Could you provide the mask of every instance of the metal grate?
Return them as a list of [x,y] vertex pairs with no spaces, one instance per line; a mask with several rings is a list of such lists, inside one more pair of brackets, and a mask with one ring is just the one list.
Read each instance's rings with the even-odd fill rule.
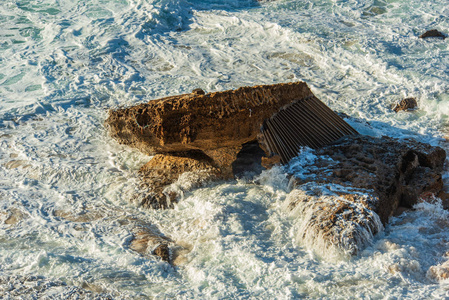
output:
[[282,109],[270,118],[264,121],[261,129],[269,151],[280,156],[283,164],[287,163],[294,157],[298,155],[300,148],[306,146],[315,149],[331,144],[343,136],[358,134],[358,132],[354,129],[315,96],[311,96],[300,100]]

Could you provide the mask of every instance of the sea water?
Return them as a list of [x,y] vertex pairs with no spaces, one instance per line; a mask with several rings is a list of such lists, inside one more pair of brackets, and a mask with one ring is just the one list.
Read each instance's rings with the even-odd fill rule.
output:
[[[267,299],[320,298],[422,299],[449,297],[449,281],[429,277],[430,267],[444,264],[449,246],[449,216],[437,199],[393,219],[357,257],[335,261],[319,256],[296,239],[297,219],[288,217],[283,205],[289,192],[286,170],[279,167],[266,171],[254,180],[221,182],[186,193],[174,209],[158,211],[139,208],[134,198],[139,188],[137,169],[151,158],[131,148],[119,145],[109,136],[103,125],[108,109],[141,103],[164,96],[190,92],[197,87],[209,92],[262,84],[305,81],[316,95],[332,109],[348,115],[347,121],[362,134],[415,139],[448,149],[449,81],[448,40],[418,38],[425,30],[436,29],[448,34],[449,12],[448,0],[281,0],[275,1],[220,0],[2,0],[0,7],[0,296],[7,299],[24,298],[181,298],[186,299],[263,298]],[[136,223],[152,225],[186,249],[180,262],[173,266],[156,258],[143,256],[131,250],[132,231]],[[416,97],[420,109],[410,113],[392,111],[391,106],[406,97]],[[313,159],[313,153],[303,150],[296,162]],[[299,175],[303,171],[300,164],[292,167]],[[449,176],[447,168],[443,177],[448,185]]]

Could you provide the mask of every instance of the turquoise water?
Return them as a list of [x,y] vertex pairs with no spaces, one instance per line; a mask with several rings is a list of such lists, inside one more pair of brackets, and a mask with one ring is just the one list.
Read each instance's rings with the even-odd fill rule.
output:
[[[432,279],[428,272],[431,267],[445,264],[449,238],[445,225],[448,217],[438,204],[420,206],[414,211],[393,220],[360,255],[350,260],[330,261],[316,254],[295,238],[299,220],[287,217],[283,204],[289,192],[284,172],[278,168],[262,174],[258,184],[239,181],[216,184],[188,193],[174,210],[150,211],[138,208],[133,196],[138,189],[137,169],[150,158],[112,140],[103,126],[109,108],[131,105],[200,88],[208,92],[232,89],[242,86],[304,80],[319,98],[335,110],[344,112],[352,118],[347,120],[360,132],[375,136],[410,137],[449,149],[443,137],[448,135],[449,95],[449,62],[448,39],[421,40],[417,36],[433,27],[449,35],[449,7],[446,1],[391,0],[305,1],[240,1],[60,0],[8,1],[0,3],[0,275],[0,293],[5,297],[90,298],[111,296],[116,299],[142,297],[217,298],[389,298],[447,298],[448,281]],[[141,222],[153,225],[188,250],[176,267],[151,257],[140,256],[129,248],[133,230]],[[412,113],[394,113],[390,106],[409,95],[417,98],[420,109]],[[17,216],[18,222],[5,222],[13,214]],[[449,181],[447,169],[444,178]]]

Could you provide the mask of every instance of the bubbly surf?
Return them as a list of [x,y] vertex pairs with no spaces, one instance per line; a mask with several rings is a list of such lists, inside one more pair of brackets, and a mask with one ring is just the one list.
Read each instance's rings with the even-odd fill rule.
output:
[[[431,204],[420,204],[416,209],[393,219],[365,250],[354,258],[331,262],[311,251],[296,238],[297,219],[288,215],[283,205],[290,192],[285,169],[279,167],[266,171],[252,181],[219,182],[187,193],[173,210],[154,211],[139,208],[134,197],[139,188],[137,169],[151,158],[111,140],[102,124],[109,108],[136,104],[167,95],[187,93],[198,87],[210,92],[254,85],[304,80],[321,100],[334,110],[346,113],[350,124],[360,132],[368,135],[415,139],[449,149],[447,140],[449,120],[449,52],[447,40],[422,40],[417,37],[426,30],[435,28],[447,34],[449,9],[447,1],[391,0],[310,1],[166,0],[40,0],[36,1],[3,1],[0,5],[0,162],[0,294],[7,299],[16,297],[93,298],[110,297],[121,299],[141,297],[217,298],[412,298],[416,299],[449,297],[447,280],[436,281],[429,272],[432,266],[443,265],[447,258],[449,236],[447,232],[448,214],[437,199]],[[136,223],[153,225],[185,249],[175,266],[151,257],[144,257],[128,248]],[[417,98],[420,109],[413,113],[394,113],[390,106],[408,95]],[[313,161],[313,153],[305,149],[288,168],[299,176],[306,171],[301,161]],[[449,173],[446,169],[443,179],[449,184]]]

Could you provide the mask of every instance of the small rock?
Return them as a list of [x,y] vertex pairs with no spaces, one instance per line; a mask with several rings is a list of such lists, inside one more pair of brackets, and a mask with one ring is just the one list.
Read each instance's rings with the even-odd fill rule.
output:
[[205,91],[200,88],[196,88],[198,89],[194,89],[191,93],[191,94],[198,95],[205,95]]
[[449,278],[449,262],[447,261],[439,265],[435,265],[430,267],[427,273],[427,277],[430,279],[437,281],[444,280]]
[[163,260],[167,262],[171,261],[170,260],[170,252],[169,248],[167,244],[159,244],[161,245],[157,246],[153,252],[154,255],[158,256]]
[[[18,209],[13,207],[8,210],[10,211],[6,213],[6,215],[8,215],[8,216],[4,222],[5,224],[10,225],[14,225],[21,221],[22,220],[28,217],[28,214],[25,213]],[[2,212],[2,215],[5,214],[5,213]]]
[[149,226],[143,226],[134,230],[134,235],[133,239],[130,244],[130,249],[134,250],[144,256],[154,255],[159,257],[166,262],[170,262],[170,253],[169,244],[173,245],[173,241],[170,239],[164,236],[154,228],[150,228]]
[[75,212],[57,209],[53,212],[54,216],[59,217],[72,222],[82,222],[80,223],[91,222],[99,219],[103,217],[104,217],[100,212],[93,209],[91,210],[86,210],[79,213],[75,213]]
[[406,98],[404,99],[398,104],[396,106],[393,110],[396,112],[404,110],[412,110],[417,108],[417,102],[415,98],[411,97],[410,98]]
[[446,35],[442,33],[435,29],[434,29],[427,31],[423,34],[418,37],[421,38],[440,38],[445,39],[446,37]]

